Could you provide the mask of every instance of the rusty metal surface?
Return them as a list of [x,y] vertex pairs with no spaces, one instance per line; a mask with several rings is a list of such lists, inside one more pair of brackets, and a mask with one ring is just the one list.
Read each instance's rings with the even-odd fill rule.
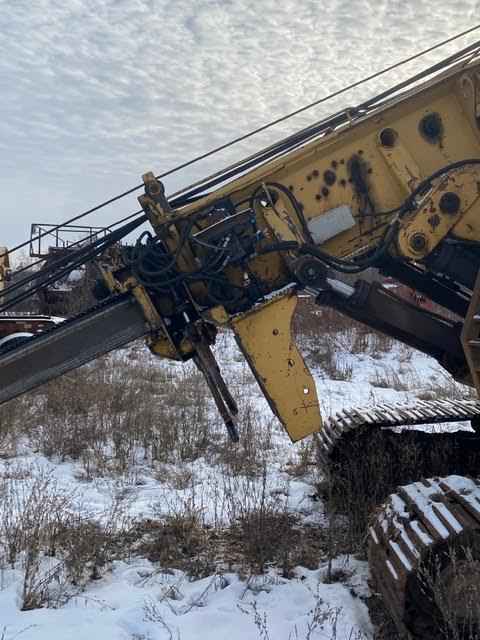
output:
[[59,323],[48,316],[29,316],[25,314],[18,314],[12,313],[8,315],[0,315],[0,339],[17,332],[28,332],[34,334],[39,333],[55,326]]

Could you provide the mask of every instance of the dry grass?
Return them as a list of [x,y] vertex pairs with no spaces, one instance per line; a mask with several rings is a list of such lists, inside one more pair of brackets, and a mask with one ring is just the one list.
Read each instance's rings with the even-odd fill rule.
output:
[[[289,640],[312,640],[317,637],[321,637],[330,640],[366,640],[366,636],[360,630],[352,628],[346,635],[340,635],[338,630],[340,617],[342,612],[342,607],[329,605],[316,593],[313,607],[307,612],[307,619],[303,630],[299,630],[295,624],[289,633]],[[269,618],[266,612],[260,610],[257,602],[253,601],[250,603],[239,605],[239,609],[245,614],[249,616],[256,629],[258,640],[273,640]]]
[[76,493],[60,488],[52,472],[36,465],[12,467],[2,478],[0,488],[0,566],[23,570],[23,581],[21,597],[21,609],[27,610],[45,606],[55,607],[64,603],[73,593],[71,587],[82,587],[88,580],[98,578],[114,558],[125,555],[125,542],[128,538],[129,519],[126,515],[122,499],[113,501],[109,510],[95,519],[89,517],[79,508]]
[[181,569],[193,577],[205,577],[218,570],[238,571],[245,576],[264,573],[275,567],[284,577],[290,577],[295,567],[299,565],[314,569],[327,553],[327,537],[324,528],[303,525],[299,516],[290,512],[288,505],[288,487],[273,492],[267,488],[265,467],[261,476],[231,476],[225,465],[220,485],[215,489],[213,502],[210,495],[209,507],[215,514],[213,522],[204,518],[204,498],[198,486],[192,486],[187,492],[183,492],[183,499],[174,501],[160,500],[156,507],[157,519],[138,522],[136,535],[140,542],[136,547],[137,551],[162,565]]
[[418,634],[421,629],[420,622],[438,628],[438,637],[447,640],[480,640],[480,586],[478,576],[480,564],[480,542],[475,531],[466,534],[462,534],[453,542],[447,545],[439,545],[435,554],[424,559],[416,579],[410,581],[408,596],[423,613],[424,620],[418,620],[414,617],[410,622],[413,632]]
[[[89,581],[101,577],[114,559],[141,553],[163,568],[180,568],[193,579],[235,569],[245,577],[274,571],[291,578],[297,565],[315,569],[321,560],[364,549],[366,524],[370,513],[396,485],[398,479],[387,455],[370,440],[367,450],[361,441],[346,476],[335,476],[319,490],[329,509],[328,527],[306,526],[299,515],[292,512],[288,504],[289,484],[272,493],[267,482],[267,469],[276,455],[276,421],[260,412],[252,395],[251,377],[246,368],[230,382],[240,405],[240,445],[232,446],[214,409],[202,377],[192,365],[160,367],[139,347],[105,358],[40,388],[37,392],[0,408],[0,458],[13,457],[25,441],[53,461],[74,460],[80,479],[86,482],[122,477],[131,485],[140,480],[140,468],[183,496],[176,504],[161,500],[153,519],[131,522],[121,493],[113,500],[109,512],[96,519],[79,510],[73,496],[61,492],[51,477],[13,467],[1,483],[0,539],[4,550],[3,564],[24,569],[23,607],[56,606]],[[354,372],[349,359],[339,357],[338,353],[365,354],[378,358],[391,349],[392,341],[328,309],[312,308],[309,301],[303,301],[295,321],[298,338],[310,361],[321,367],[325,375],[336,380],[350,381]],[[217,468],[214,498],[208,519],[199,486],[208,480],[196,477],[192,462]],[[301,445],[288,469],[292,477],[310,476],[314,445],[312,441]],[[392,370],[379,372],[373,386],[406,390],[405,377]],[[415,478],[420,454],[414,446],[405,448],[397,463]],[[437,386],[433,383],[420,392],[437,397],[461,392],[457,386],[447,386],[448,377]],[[385,638],[395,638],[386,620],[379,623]],[[268,626],[256,625],[260,637],[268,638]],[[400,358],[405,365],[412,351],[404,350]],[[292,640],[304,640],[302,636],[292,634]],[[330,580],[341,578],[331,573]]]

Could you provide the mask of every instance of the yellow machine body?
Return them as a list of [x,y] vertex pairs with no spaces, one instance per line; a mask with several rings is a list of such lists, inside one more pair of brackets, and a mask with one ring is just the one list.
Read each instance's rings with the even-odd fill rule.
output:
[[[144,176],[145,192],[139,200],[162,244],[172,257],[177,272],[185,276],[182,285],[186,300],[196,314],[196,337],[174,337],[161,309],[175,304],[165,296],[153,296],[132,275],[120,284],[114,272],[108,276],[111,290],[132,290],[152,328],[151,350],[162,357],[184,360],[195,355],[202,324],[232,329],[268,401],[294,441],[322,428],[319,405],[313,380],[291,336],[290,326],[295,304],[296,290],[268,299],[294,282],[300,254],[305,247],[317,247],[323,254],[339,260],[367,256],[381,245],[387,232],[396,232],[388,247],[388,256],[407,265],[427,259],[447,237],[468,242],[480,242],[480,165],[473,160],[480,158],[480,63],[463,62],[365,112],[355,113],[348,123],[324,131],[319,137],[298,149],[263,164],[190,203],[175,208],[165,196],[162,184],[151,173]],[[194,245],[183,232],[207,234],[216,227],[232,222],[215,214],[215,207],[225,200],[239,214],[249,201],[259,239],[254,253],[241,264],[230,262],[221,271],[224,294],[226,282],[234,291],[257,279],[262,283],[263,297],[239,308],[210,299],[208,281],[197,277],[199,242]],[[429,178],[428,188],[418,188]],[[410,207],[400,208],[410,197]]]

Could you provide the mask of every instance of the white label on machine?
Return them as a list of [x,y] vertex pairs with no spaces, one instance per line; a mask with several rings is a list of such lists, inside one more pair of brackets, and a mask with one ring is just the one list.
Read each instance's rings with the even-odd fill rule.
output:
[[341,205],[330,210],[316,218],[309,220],[307,225],[311,233],[313,239],[316,244],[321,244],[343,232],[355,226],[355,220],[352,214],[351,208],[347,205]]

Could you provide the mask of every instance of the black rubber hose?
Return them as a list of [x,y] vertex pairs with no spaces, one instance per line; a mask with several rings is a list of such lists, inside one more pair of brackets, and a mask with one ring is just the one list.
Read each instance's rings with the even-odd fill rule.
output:
[[471,159],[468,159],[455,162],[445,166],[435,172],[427,178],[423,180],[407,198],[401,208],[402,212],[406,213],[416,208],[414,202],[416,197],[426,189],[430,185],[432,181],[448,172],[471,164],[476,165],[480,164],[480,159],[475,158]]

